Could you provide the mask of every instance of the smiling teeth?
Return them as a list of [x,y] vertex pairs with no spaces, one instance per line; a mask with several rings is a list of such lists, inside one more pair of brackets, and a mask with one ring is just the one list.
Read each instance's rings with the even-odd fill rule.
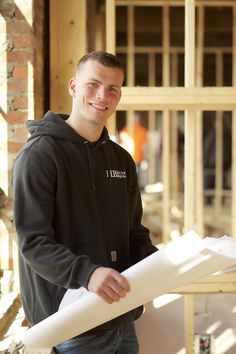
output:
[[93,104],[91,104],[92,106],[93,107],[97,109],[105,111],[106,109],[107,108],[99,105]]

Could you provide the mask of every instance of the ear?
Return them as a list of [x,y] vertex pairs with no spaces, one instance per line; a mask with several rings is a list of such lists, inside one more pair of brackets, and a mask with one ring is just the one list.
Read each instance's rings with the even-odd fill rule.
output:
[[74,97],[76,93],[76,80],[75,78],[71,78],[68,85],[69,92],[72,97]]

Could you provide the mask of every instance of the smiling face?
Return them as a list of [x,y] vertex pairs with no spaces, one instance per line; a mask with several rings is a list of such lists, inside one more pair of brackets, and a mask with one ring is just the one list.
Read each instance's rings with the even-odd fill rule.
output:
[[96,125],[100,127],[104,126],[108,117],[114,112],[119,102],[121,95],[121,89],[124,77],[122,70],[118,68],[108,67],[101,64],[94,60],[89,60],[80,67],[76,75],[76,79],[71,79],[69,85],[69,91],[73,98],[73,102],[72,113],[75,118],[76,116],[77,124],[83,124]]

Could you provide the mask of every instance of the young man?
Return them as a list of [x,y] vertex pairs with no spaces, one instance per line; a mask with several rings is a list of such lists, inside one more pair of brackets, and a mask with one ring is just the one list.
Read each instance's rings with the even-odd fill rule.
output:
[[[105,52],[93,52],[81,58],[77,66],[76,77],[69,81],[69,92],[72,97],[72,110],[70,116],[48,112],[42,121],[28,121],[27,126],[31,136],[15,161],[13,175],[15,224],[19,240],[19,254],[20,280],[22,301],[27,319],[33,325],[56,312],[67,289],[76,289],[82,286],[97,294],[110,304],[121,299],[130,289],[129,282],[119,273],[157,250],[150,242],[148,230],[141,224],[142,208],[134,162],[128,153],[118,145],[110,140],[105,125],[109,117],[115,110],[120,99],[124,73],[117,57]],[[59,345],[55,349],[56,353],[85,354],[138,354],[138,346],[133,321],[142,315],[142,306],[94,329]]]

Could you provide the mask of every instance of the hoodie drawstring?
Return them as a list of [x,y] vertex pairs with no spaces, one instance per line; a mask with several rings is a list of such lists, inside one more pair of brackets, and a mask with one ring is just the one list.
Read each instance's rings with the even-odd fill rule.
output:
[[[95,192],[96,190],[95,182],[94,180],[93,165],[91,152],[88,141],[84,141],[84,144],[86,147],[88,157],[89,171],[90,181]],[[108,152],[105,146],[104,146],[104,150],[105,162],[107,177],[108,179],[109,177],[109,184],[111,184],[111,176],[109,163],[109,159]],[[106,140],[105,140],[103,141],[102,141],[98,148],[106,144]]]
[[89,146],[88,141],[85,141],[84,144],[85,144],[88,156],[89,172],[91,183],[94,190],[95,192],[96,190],[96,188],[93,176],[93,167],[91,153]]
[[[109,182],[111,185],[111,174],[109,165],[108,161],[109,162],[108,152],[105,146],[104,148],[105,162],[107,173],[107,177],[109,178]],[[106,143],[106,141],[104,141],[101,143],[105,145]]]

